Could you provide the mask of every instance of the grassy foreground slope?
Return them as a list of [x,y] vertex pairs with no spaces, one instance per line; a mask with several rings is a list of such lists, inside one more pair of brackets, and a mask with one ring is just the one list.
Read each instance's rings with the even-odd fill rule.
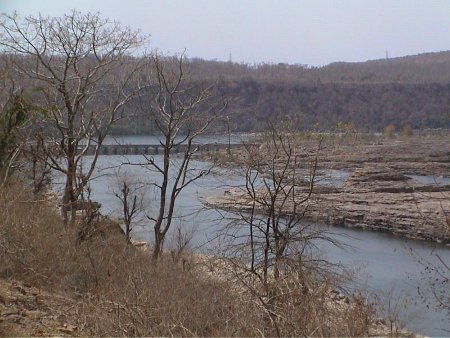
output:
[[0,221],[0,336],[33,336],[61,334],[73,335],[142,336],[180,335],[187,336],[273,336],[279,333],[287,335],[344,336],[365,336],[379,333],[381,323],[375,320],[370,306],[361,298],[352,295],[342,296],[331,291],[338,281],[331,276],[326,280],[303,279],[310,287],[306,289],[296,284],[285,284],[296,287],[277,301],[276,314],[268,313],[244,286],[239,284],[235,276],[226,272],[224,265],[213,258],[186,255],[180,260],[173,260],[169,254],[157,264],[152,264],[148,253],[127,244],[118,226],[108,219],[92,223],[86,239],[80,242],[76,241],[78,229],[65,229],[54,207],[44,198],[33,198],[21,182],[13,182],[0,190],[0,201],[3,216]]

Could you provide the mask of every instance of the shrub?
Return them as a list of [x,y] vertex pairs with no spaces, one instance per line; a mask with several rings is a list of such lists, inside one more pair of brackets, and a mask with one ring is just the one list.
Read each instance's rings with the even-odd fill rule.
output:
[[394,138],[395,134],[395,126],[391,124],[390,124],[384,127],[384,133],[385,137],[390,139]]
[[[48,201],[31,199],[32,194],[19,182],[10,182],[0,193],[0,203],[3,216],[0,220],[0,277],[21,280],[38,287],[63,294],[72,299],[68,306],[76,308],[76,318],[70,318],[78,324],[78,333],[83,335],[132,336],[274,336],[278,333],[267,312],[250,288],[245,288],[222,267],[222,274],[208,272],[206,261],[217,262],[212,258],[186,256],[181,262],[188,260],[189,264],[177,263],[168,255],[156,263],[152,262],[149,252],[139,250],[129,244],[117,225],[106,219],[94,223],[87,238],[77,242],[78,228],[64,228],[61,217]],[[292,275],[276,285],[274,306],[277,316],[276,322],[286,335],[366,335],[370,310],[364,303],[355,300],[340,305],[332,302],[328,293],[334,281],[329,280],[316,283],[310,275],[308,280],[310,287],[307,293],[300,287],[306,280]]]

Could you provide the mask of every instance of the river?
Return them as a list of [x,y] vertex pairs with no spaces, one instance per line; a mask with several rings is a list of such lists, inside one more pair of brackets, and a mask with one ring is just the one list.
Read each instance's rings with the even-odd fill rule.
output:
[[[436,254],[440,255],[444,262],[450,263],[450,249],[440,245],[424,242],[409,240],[383,233],[343,228],[333,228],[334,236],[351,248],[343,249],[330,245],[322,245],[325,257],[335,263],[359,270],[356,281],[354,285],[378,293],[382,299],[391,295],[391,310],[380,308],[380,312],[387,318],[387,312],[394,312],[398,306],[403,309],[397,319],[409,329],[419,333],[431,336],[448,336],[450,332],[450,321],[446,313],[435,309],[436,302],[432,298],[429,308],[424,304],[418,294],[418,287],[424,290],[430,289],[428,282],[424,277],[424,268],[418,263],[417,256],[433,262],[437,261]],[[217,194],[223,194],[226,187],[237,186],[243,182],[242,177],[214,167],[210,174],[202,178],[186,188],[180,195],[177,204],[174,228],[182,224],[184,230],[194,234],[190,245],[194,250],[204,252],[213,249],[219,231],[226,223],[227,214],[222,211],[206,209],[202,203],[202,199]],[[120,166],[124,162],[138,163],[143,161],[143,156],[100,156],[94,179],[91,184],[92,190],[92,199],[102,203],[102,213],[119,218],[120,203],[112,193],[116,184],[115,171],[127,171],[142,182],[148,184],[144,198],[146,207],[145,211],[147,215],[154,215],[156,206],[155,188],[150,184],[160,179],[157,173],[140,166]],[[142,214],[141,224],[134,228],[132,234],[135,239],[152,242],[151,226]],[[155,138],[138,136],[110,140],[106,142],[119,142],[127,144],[155,144]],[[339,186],[346,178],[346,172],[335,171],[322,181],[326,183],[333,182]],[[211,169],[210,162],[192,161],[192,167],[195,171]],[[228,143],[227,136],[218,142]],[[199,142],[210,142],[212,138],[206,138]],[[232,143],[238,142],[237,137],[232,137]],[[92,158],[86,157],[85,164],[89,163]],[[54,179],[57,187],[59,179]],[[162,160],[157,155],[156,160]],[[168,246],[172,235],[169,236]]]

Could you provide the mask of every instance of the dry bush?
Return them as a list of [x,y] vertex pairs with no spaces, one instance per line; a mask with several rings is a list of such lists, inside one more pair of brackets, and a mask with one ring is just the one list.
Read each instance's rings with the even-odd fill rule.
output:
[[30,191],[25,188],[20,182],[10,182],[7,187],[0,192],[0,200],[3,210],[3,217],[0,221],[1,245],[1,254],[0,274],[5,277],[14,277],[36,285],[52,287],[62,285],[67,289],[85,291],[91,291],[97,287],[104,272],[100,266],[107,264],[118,254],[113,252],[115,245],[122,237],[118,231],[113,235],[106,236],[105,224],[98,224],[98,230],[97,235],[103,234],[104,239],[96,243],[94,251],[89,240],[78,245],[75,240],[77,235],[77,228],[64,228],[55,207],[53,210],[45,200],[34,200]]
[[319,271],[316,266],[309,266],[302,263],[302,266],[292,267],[290,272],[285,274],[277,280],[270,278],[268,283],[264,283],[258,276],[250,271],[249,266],[241,262],[226,258],[221,261],[219,269],[230,284],[235,285],[235,290],[239,290],[240,296],[255,313],[254,322],[248,324],[256,325],[258,331],[264,336],[365,336],[369,335],[369,328],[374,315],[374,310],[363,295],[348,295],[341,286],[345,280],[330,271],[323,270]]
[[[349,301],[335,302],[329,292],[332,280],[314,279],[311,274],[292,275],[273,285],[268,291],[272,297],[270,310],[276,314],[275,319],[251,289],[243,287],[235,278],[227,278],[219,274],[206,274],[204,265],[196,257],[188,264],[176,263],[169,254],[155,264],[151,259],[149,250],[142,251],[127,243],[126,238],[110,220],[96,223],[88,238],[77,243],[78,229],[65,228],[56,208],[51,208],[46,201],[30,200],[31,193],[18,182],[12,182],[0,192],[0,201],[3,216],[0,222],[0,277],[21,280],[30,284],[66,295],[75,300],[77,318],[70,318],[77,323],[79,334],[118,336],[253,336],[302,335],[326,336],[333,335],[365,335],[369,313],[364,302]],[[308,276],[308,286],[305,290],[305,276]]]
[[121,279],[124,284],[118,290],[110,289],[101,302],[96,303],[94,312],[106,316],[97,322],[96,331],[109,335],[143,335],[158,336],[165,335],[188,336],[255,335],[251,325],[247,326],[248,320],[246,310],[240,303],[236,296],[230,293],[226,284],[216,280],[203,280],[197,277],[194,272],[183,272],[179,267],[162,262],[157,265],[150,265],[146,262],[147,270],[133,271],[115,277]]
[[64,228],[60,216],[44,201],[30,200],[32,194],[18,182],[11,182],[0,194],[3,216],[0,222],[0,277],[17,279],[45,289],[62,292],[79,300],[79,327],[84,327],[89,333],[114,336],[127,335],[255,335],[254,325],[248,325],[251,317],[249,308],[244,306],[226,284],[215,279],[203,279],[195,268],[188,271],[168,257],[155,265],[148,255],[127,244],[125,237],[118,231],[118,227],[109,225],[104,221],[96,224],[96,231],[90,234],[89,238],[77,243],[77,229]]

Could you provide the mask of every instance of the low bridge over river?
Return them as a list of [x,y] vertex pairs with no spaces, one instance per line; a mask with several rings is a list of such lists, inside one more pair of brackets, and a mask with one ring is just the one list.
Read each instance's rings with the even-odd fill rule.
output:
[[[105,144],[100,147],[99,155],[154,155],[163,154],[164,149],[162,145],[134,144],[129,144],[125,145],[119,144]],[[197,149],[197,151],[208,152],[218,152],[224,150],[241,148],[244,144],[224,144],[213,143],[209,144],[202,144],[192,145],[192,149]],[[174,147],[173,152],[176,153],[182,153],[186,151],[187,145],[183,144]],[[95,151],[95,146],[91,145],[87,151],[86,155],[93,155]]]

